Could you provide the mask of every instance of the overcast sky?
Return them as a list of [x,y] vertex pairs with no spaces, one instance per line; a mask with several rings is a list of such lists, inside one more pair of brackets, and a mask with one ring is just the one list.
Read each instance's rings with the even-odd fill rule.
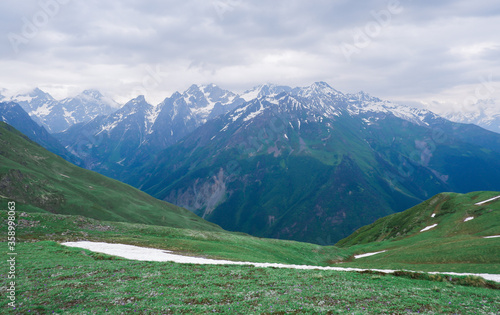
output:
[[306,0],[187,0],[181,1],[153,0],[1,0],[0,5],[0,88],[8,89],[3,93],[40,87],[57,98],[75,95],[84,89],[95,88],[122,103],[140,94],[145,94],[148,101],[155,104],[176,91],[183,91],[193,84],[215,83],[221,87],[239,92],[266,82],[295,86],[305,86],[317,81],[325,81],[338,90],[349,93],[362,90],[378,97],[412,105],[425,104],[437,112],[453,108],[457,110],[469,109],[474,101],[484,99],[500,99],[500,0],[390,1]]

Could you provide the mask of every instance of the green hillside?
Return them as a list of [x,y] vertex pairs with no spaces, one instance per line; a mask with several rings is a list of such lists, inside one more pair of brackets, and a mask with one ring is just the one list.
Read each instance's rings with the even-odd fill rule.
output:
[[[53,242],[44,241],[35,243],[21,243],[16,247],[19,271],[16,285],[17,295],[15,311],[7,306],[9,300],[5,297],[0,300],[0,308],[6,314],[192,314],[400,314],[497,314],[500,297],[497,290],[471,286],[458,285],[452,282],[415,280],[389,275],[385,276],[366,273],[266,268],[243,266],[200,265],[134,261],[96,254],[86,250],[65,247]],[[479,281],[470,277],[463,281]]]
[[[24,206],[18,206],[18,227],[16,236],[20,242],[43,241],[47,240],[61,242],[83,240],[125,244],[169,250],[191,256],[199,256],[240,261],[319,265],[327,266],[334,261],[340,261],[348,257],[346,250],[337,248],[333,246],[323,247],[319,245],[292,241],[259,238],[239,233],[231,233],[224,231],[206,231],[120,222],[102,221],[80,216],[39,213],[22,213]],[[0,229],[6,229],[7,211],[0,211]]]
[[224,231],[218,226],[204,220],[184,209],[156,199],[130,186],[90,171],[78,167],[47,151],[7,124],[0,122],[0,205],[4,210],[8,201],[16,201],[23,211],[32,212],[45,212],[78,215],[103,220],[130,222],[213,231]]
[[[484,238],[488,236],[500,235],[500,199],[480,205],[475,204],[500,195],[500,192],[473,192],[467,194],[445,193],[439,194],[428,200],[406,211],[388,216],[358,230],[350,236],[338,242],[337,246],[348,248],[352,255],[382,251],[386,252],[371,256],[358,259],[351,259],[351,262],[343,265],[391,268],[417,268],[424,271],[445,269],[449,271],[462,270],[477,271],[481,270],[488,273],[500,273],[500,238]],[[425,227],[436,226],[425,231],[421,232]],[[474,219],[466,221],[467,217]]]

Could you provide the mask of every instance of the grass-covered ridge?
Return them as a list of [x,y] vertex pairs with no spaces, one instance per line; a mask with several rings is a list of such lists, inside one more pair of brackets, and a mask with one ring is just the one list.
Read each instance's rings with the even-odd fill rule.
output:
[[130,186],[88,170],[83,169],[67,162],[58,156],[47,151],[7,124],[0,122],[0,205],[4,210],[7,201],[14,201],[24,205],[24,211],[80,215],[102,220],[143,223],[201,230],[222,231],[220,227],[204,220],[184,209],[156,199]]
[[[500,273],[500,238],[485,239],[486,236],[500,235],[500,200],[493,201],[482,205],[474,205],[479,202],[500,195],[500,192],[475,192],[467,194],[442,193],[406,211],[388,216],[360,229],[347,238],[340,241],[337,245],[348,249],[351,253],[356,254],[375,252],[386,250],[387,252],[352,261],[348,266],[363,266],[393,268],[418,268],[426,271],[447,269],[451,271],[463,270],[467,269],[471,272],[480,270],[489,273]],[[423,228],[437,224],[437,226],[424,232],[420,232]],[[474,219],[464,222],[468,217]]]

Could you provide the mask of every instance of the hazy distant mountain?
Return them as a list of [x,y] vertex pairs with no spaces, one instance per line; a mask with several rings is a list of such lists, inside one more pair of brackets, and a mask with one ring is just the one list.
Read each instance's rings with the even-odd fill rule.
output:
[[270,96],[279,94],[283,92],[289,92],[293,89],[287,86],[281,86],[273,84],[263,84],[246,91],[239,97],[243,98],[246,101],[250,101],[254,99],[259,98],[266,96]]
[[12,126],[29,138],[51,152],[56,154],[75,164],[81,164],[81,161],[77,158],[69,153],[55,138],[45,130],[45,128],[40,126],[32,120],[28,114],[17,104],[13,102],[0,103],[0,120]]
[[39,124],[47,129],[50,133],[60,132],[77,123],[90,121],[99,115],[107,115],[117,109],[118,105],[112,100],[103,96],[101,93],[95,90],[87,90],[72,98],[67,98],[60,101],[55,100],[51,95],[37,88],[26,94],[15,95],[11,100],[17,103]]
[[460,111],[443,113],[442,116],[452,121],[457,122],[469,124],[474,124],[486,129],[499,133],[500,133],[500,104],[498,104],[493,100],[482,100],[477,103],[473,105],[474,111]]

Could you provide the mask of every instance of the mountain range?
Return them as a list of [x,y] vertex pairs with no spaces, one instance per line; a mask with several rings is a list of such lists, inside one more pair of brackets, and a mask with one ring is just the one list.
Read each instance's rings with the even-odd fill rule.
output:
[[59,101],[54,99],[51,95],[37,88],[30,92],[16,95],[10,98],[9,100],[18,104],[29,114],[31,118],[41,126],[45,127],[50,133],[60,132],[77,123],[89,121],[100,115],[108,114],[114,111],[119,105],[112,100],[102,95],[99,91],[93,90],[86,90],[75,97],[67,98]]
[[[334,89],[323,81],[307,87],[295,88],[266,84],[248,91],[239,96],[223,91],[216,95],[230,95],[226,102],[214,98],[208,108],[206,87],[193,86],[183,94],[176,93],[157,106],[147,104],[142,96],[134,99],[117,112],[70,128],[57,136],[63,144],[87,163],[87,167],[130,184],[156,197],[186,208],[228,230],[241,231],[259,236],[291,239],[303,241],[332,243],[350,234],[356,229],[383,216],[406,209],[442,191],[468,192],[472,190],[497,190],[500,177],[500,135],[475,126],[453,123],[429,111],[395,104],[363,93],[345,94]],[[211,110],[221,108],[217,117]],[[196,112],[206,113],[201,120]]]
[[222,89],[214,85],[201,86],[193,85],[183,93],[175,93],[156,106],[147,103],[144,96],[140,96],[126,103],[122,108],[107,116],[100,116],[86,123],[76,124],[64,132],[55,135],[68,150],[83,159],[86,167],[117,179],[121,179],[124,173],[128,173],[162,150],[172,145],[194,130],[208,121],[241,105],[245,101],[233,93]]
[[81,165],[82,163],[80,159],[66,150],[57,139],[54,138],[44,127],[40,126],[36,123],[31,118],[17,103],[11,102],[0,102],[0,120],[12,126],[21,132],[31,140],[37,143],[46,149],[60,156],[74,164]]
[[445,112],[440,115],[452,121],[461,123],[472,124],[480,126],[484,128],[495,132],[500,134],[500,114],[499,107],[500,107],[494,99],[488,99],[484,100],[480,100],[474,104],[469,107],[468,110],[459,111],[455,111]]
[[500,181],[500,135],[476,127],[452,123],[428,111],[396,105],[362,93],[344,94],[323,83],[317,83],[308,87],[285,90],[279,94],[266,94],[206,123],[174,145],[157,154],[155,158],[137,166],[139,171],[121,179],[156,197],[186,208],[228,230],[245,232],[256,236],[290,239],[303,241],[332,243],[352,233],[356,228],[372,222],[377,218],[406,209],[440,192],[446,191],[467,192],[475,190],[498,190]]
[[70,153],[80,159],[85,167],[127,183],[161,199],[183,207],[228,230],[246,232],[257,236],[290,239],[323,244],[332,244],[349,235],[358,228],[386,215],[406,209],[442,191],[466,192],[477,190],[500,190],[500,135],[475,126],[454,123],[426,110],[399,105],[373,97],[365,93],[344,94],[321,81],[306,87],[292,87],[264,84],[239,95],[212,85],[200,86],[194,85],[181,94],[177,92],[156,106],[149,104],[142,95],[130,101],[117,111],[78,123],[54,135]]

